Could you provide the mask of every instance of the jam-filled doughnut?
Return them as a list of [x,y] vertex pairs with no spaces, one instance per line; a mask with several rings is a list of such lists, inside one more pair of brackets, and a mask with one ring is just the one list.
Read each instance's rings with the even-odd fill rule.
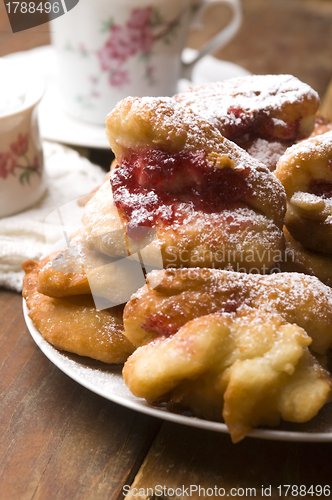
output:
[[[304,422],[311,419],[331,397],[331,381],[328,373],[308,350],[310,345],[316,348],[321,341],[311,340],[307,326],[316,338],[330,330],[332,291],[313,278],[293,274],[285,275],[257,276],[214,270],[177,270],[154,273],[164,275],[161,283],[154,290],[148,287],[139,291],[126,306],[124,314],[125,333],[137,344],[143,344],[128,358],[123,371],[124,380],[133,394],[154,403],[167,402],[169,409],[177,411],[190,410],[197,416],[214,420],[224,419],[234,442],[241,440],[255,425],[277,425],[281,418],[293,422]],[[189,275],[197,271],[197,280]],[[326,287],[329,297],[323,298]],[[152,282],[157,276],[149,276]],[[328,342],[332,341],[330,332]]]
[[[161,251],[164,266],[237,267],[246,270],[253,268],[263,272],[275,266],[275,255],[283,250],[282,226],[285,207],[285,199],[282,186],[263,164],[256,161],[233,143],[224,138],[216,128],[169,98],[126,98],[107,117],[107,135],[117,160],[117,165],[111,177],[112,196],[103,189],[87,204],[84,218],[85,240],[93,248],[110,255],[118,254],[114,230],[123,225],[127,242],[139,240],[140,228],[153,228],[157,236],[149,247]],[[97,230],[94,223],[99,219]]]
[[270,275],[247,274],[215,269],[174,269],[149,272],[147,277],[149,285],[132,296],[124,310],[124,333],[137,348],[161,336],[170,336],[177,332],[186,322],[197,317],[220,312],[236,312],[240,307],[247,306],[277,312],[288,322],[297,324],[306,331],[312,339],[311,350],[323,355],[332,344],[332,290],[314,277],[296,273],[277,273]]
[[332,251],[332,131],[306,140],[289,148],[279,160],[275,174],[285,187],[287,198],[287,211],[285,219],[285,225],[291,235],[307,249],[331,255]]
[[191,88],[173,97],[180,103],[188,107],[208,121],[216,126],[224,136],[238,144],[260,161],[264,160],[272,171],[275,167],[278,157],[292,144],[297,140],[308,137],[314,128],[315,114],[319,106],[319,96],[313,89],[293,76],[289,75],[254,75],[215,82]]
[[314,128],[315,115],[319,105],[319,96],[311,87],[291,75],[252,75],[193,87],[173,97],[181,104],[187,106],[218,128],[224,136],[232,140],[245,137],[252,138],[260,137],[267,139],[276,138],[286,140],[296,140],[308,136]]

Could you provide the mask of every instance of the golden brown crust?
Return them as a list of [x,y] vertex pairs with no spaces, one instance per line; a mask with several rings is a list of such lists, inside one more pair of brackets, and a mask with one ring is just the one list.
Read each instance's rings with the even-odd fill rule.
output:
[[[64,251],[61,252],[56,252],[45,258],[40,261],[40,270],[38,276],[38,291],[42,294],[52,297],[63,297],[75,295],[90,294],[91,292],[87,277],[82,266],[79,262],[81,268],[81,272],[66,272],[64,266],[61,264],[62,271],[56,270],[56,262],[63,261]],[[77,268],[77,259],[73,259],[76,261],[73,263]],[[69,260],[72,262],[72,258]]]
[[248,152],[252,156],[267,166],[271,171],[275,170],[278,159],[295,141],[309,136],[314,127],[315,115],[319,105],[319,98],[317,93],[307,85],[290,75],[253,75],[245,77],[236,78],[220,82],[215,82],[191,88],[175,96],[175,100],[184,106],[189,107],[207,121],[217,127],[224,136],[233,141]]
[[123,335],[122,308],[114,308],[110,310],[96,311],[91,294],[61,298],[52,298],[38,292],[38,274],[46,259],[39,262],[28,260],[22,266],[26,274],[23,285],[23,296],[26,301],[31,320],[44,339],[59,349],[95,359],[107,363],[123,363],[132,352],[134,348],[128,339]]
[[294,272],[307,274],[316,277],[325,284],[332,287],[332,258],[328,255],[316,252],[312,252],[307,250],[297,241],[292,237],[286,227],[284,227],[284,232],[286,244],[284,259],[280,263],[280,268],[282,272]]
[[329,375],[306,349],[311,340],[302,328],[288,323],[277,313],[245,308],[232,314],[220,313],[199,317],[187,322],[173,336],[161,338],[137,349],[124,365],[123,374],[126,383],[133,394],[153,402],[167,401],[169,409],[178,411],[190,409],[196,416],[216,420],[224,419],[234,442],[238,442],[249,433],[252,427],[260,425],[277,425],[281,419],[296,422],[304,422],[311,419],[329,399],[331,392],[331,381]]
[[[279,160],[275,174],[282,183],[286,190],[288,207],[285,220],[285,224],[291,235],[307,249],[324,253],[332,254],[332,200],[331,196],[332,184],[332,171],[331,167],[332,157],[332,130],[322,135],[318,135],[291,147],[286,152]],[[326,188],[326,194],[323,193]]]
[[149,148],[154,149],[163,149],[169,152],[190,151],[198,151],[203,150],[207,156],[214,154],[228,157],[230,162],[235,164],[235,169],[249,168],[247,180],[251,195],[246,200],[248,205],[269,217],[279,228],[283,221],[285,199],[283,189],[266,167],[252,158],[233,143],[224,138],[216,128],[187,109],[183,108],[170,98],[129,98],[122,100],[108,116],[106,122],[108,139],[118,161],[126,154],[128,150],[139,151]]
[[[156,237],[145,249],[145,257],[148,263],[155,264],[159,267],[160,261],[155,261],[154,256],[161,255],[163,267],[206,267],[231,268],[237,271],[249,271],[255,268],[264,273],[276,266],[283,253],[284,245],[282,233],[276,225],[262,214],[255,213],[247,207],[238,204],[232,208],[219,213],[205,213],[201,211],[188,211],[188,216],[185,224],[159,224],[155,227]],[[126,227],[128,223],[117,211],[112,199],[109,185],[105,184],[87,205],[83,219],[84,229],[84,244],[91,249],[104,253],[112,257],[120,256],[126,257],[130,254],[134,254],[137,249],[134,241],[129,246],[126,234]]]
[[[243,150],[223,137],[217,129],[190,111],[180,106],[172,98],[127,98],[120,102],[107,118],[107,135],[118,162],[111,178],[115,201],[114,203],[105,185],[87,205],[84,219],[84,238],[89,247],[112,256],[135,253],[128,246],[129,228],[136,225],[150,225],[156,232],[156,238],[149,248],[150,253],[161,253],[164,267],[173,266],[192,266],[228,268],[247,271],[254,268],[263,273],[268,271],[275,266],[276,260],[270,254],[282,254],[284,242],[281,230],[285,211],[285,196],[281,185],[266,167],[252,158]],[[168,173],[164,173],[165,179],[156,186],[151,180],[151,185],[143,188],[134,175],[134,159],[136,154],[138,167],[144,169],[146,151],[156,151],[177,161],[181,158],[179,171],[169,180]],[[206,200],[214,197],[204,197],[204,179],[211,175],[209,190],[213,184],[213,175],[219,176],[221,171],[227,173],[230,187],[221,188],[217,195],[226,199],[223,206],[210,208]],[[158,212],[157,220],[149,223],[150,217],[144,216],[148,222],[141,222],[140,210],[144,212],[147,199],[160,196],[160,204],[151,213],[151,219]],[[183,159],[197,153],[201,154],[203,163],[200,167],[205,174],[195,176]],[[139,215],[134,217],[126,213],[119,204],[118,193],[125,198],[120,202]],[[196,188],[202,189],[201,205],[194,205],[192,192],[198,192]],[[134,184],[129,189],[122,186],[123,179],[129,179]],[[163,195],[172,195],[171,205],[163,204]],[[173,220],[166,220],[165,215],[174,210],[176,214]],[[238,198],[227,197],[230,188]],[[189,179],[194,184],[189,189],[185,184]],[[138,180],[149,174],[144,171]],[[184,196],[183,183],[188,192]],[[221,189],[226,189],[225,196]]]
[[314,117],[319,105],[319,96],[313,89],[293,76],[289,75],[252,75],[246,77],[236,78],[224,81],[211,83],[191,88],[173,97],[181,104],[188,107],[218,128],[225,137],[235,140],[246,137],[250,139],[259,137],[265,139],[275,138],[286,140],[294,140],[308,136],[312,131],[314,124]]
[[234,443],[244,438],[253,427],[261,425],[278,425],[281,419],[294,422],[305,422],[314,417],[331,396],[331,377],[309,350],[323,354],[332,344],[332,291],[315,278],[295,273],[281,273],[268,276],[245,274],[209,269],[178,269],[170,271],[155,271],[148,275],[149,285],[138,291],[127,304],[124,311],[125,334],[138,347],[125,363],[123,371],[124,380],[133,394],[154,403],[166,402],[170,411],[191,411],[198,417],[225,421]]
[[260,214],[255,214],[247,207],[237,206],[229,210],[225,210],[219,214],[206,214],[198,211],[186,224],[177,227],[167,226],[161,226],[156,229],[158,239],[154,242],[156,249],[160,249],[165,268],[180,267],[198,267],[225,268],[241,272],[251,272],[255,269],[263,274],[268,272],[277,265],[283,253],[284,242],[278,228],[268,219]]
[[209,314],[224,311],[233,312],[244,306],[265,309],[279,314],[288,322],[297,324],[304,329],[313,340],[311,347],[313,351],[323,354],[332,344],[332,290],[314,277],[295,273],[281,273],[270,275],[247,274],[213,269],[174,269],[166,271],[154,271],[148,275],[150,285],[138,291],[127,304],[124,311],[124,320],[125,334],[135,346],[139,346],[162,335],[172,335],[189,320]]

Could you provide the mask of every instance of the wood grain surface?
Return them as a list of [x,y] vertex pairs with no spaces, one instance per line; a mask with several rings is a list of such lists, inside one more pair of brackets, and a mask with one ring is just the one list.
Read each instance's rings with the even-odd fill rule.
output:
[[1,354],[0,381],[0,500],[45,500],[49,499],[74,500],[106,500],[122,498],[122,485],[131,483],[162,422],[137,413],[105,400],[82,387],[65,375],[46,358],[29,335],[22,313],[22,298],[16,293],[0,291],[0,350]]
[[[205,490],[205,497],[209,496],[209,489],[215,492],[215,486],[225,496],[265,498],[267,494],[262,494],[262,486],[264,491],[271,486],[271,498],[275,499],[280,498],[277,485],[314,485],[331,485],[331,469],[332,447],[330,443],[320,444],[298,443],[260,440],[248,438],[234,446],[231,442],[229,436],[168,423],[165,423],[136,477],[131,490],[136,494],[127,496],[128,500],[134,500],[140,490],[148,493],[148,488],[155,488],[158,493],[162,487],[170,493],[177,489],[192,492],[191,499],[201,499]],[[138,498],[147,500],[151,497],[143,494]],[[242,488],[237,494],[233,495],[236,488]],[[314,457],[314,464],[310,461],[307,457]],[[218,493],[212,497],[218,499]],[[170,494],[165,498],[171,498]]]
[[[160,421],[129,410],[103,399],[75,383],[45,358],[28,333],[21,310],[21,298],[18,294],[0,291],[0,344],[1,354],[0,377],[0,499],[34,500],[55,499],[92,500],[121,499],[124,485],[131,485],[134,495],[129,492],[127,499],[178,498],[171,495],[153,497],[151,491],[161,492],[161,488],[169,492],[178,488],[185,492],[192,488],[191,498],[202,498],[202,492],[216,488],[230,495],[233,488],[254,489],[256,498],[263,498],[262,489],[272,487],[272,498],[279,498],[276,486],[289,484],[328,485],[331,481],[330,465],[332,456],[332,446],[328,443],[293,443],[268,441],[249,438],[234,446],[226,435]],[[136,495],[140,491],[146,491],[147,495]]]

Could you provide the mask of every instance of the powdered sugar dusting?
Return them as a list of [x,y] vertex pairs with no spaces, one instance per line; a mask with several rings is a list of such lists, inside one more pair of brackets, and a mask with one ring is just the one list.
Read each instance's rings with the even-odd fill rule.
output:
[[284,155],[279,159],[275,173],[277,177],[284,184],[288,199],[291,199],[294,193],[299,192],[309,192],[324,198],[326,205],[331,205],[332,167],[332,131],[330,131],[303,141],[287,149]]
[[[195,87],[175,96],[175,99],[183,105],[189,107],[213,124],[227,137],[232,138],[237,135],[243,135],[252,128],[252,120],[258,118],[268,123],[270,127],[284,128],[288,135],[287,127],[289,122],[308,116],[314,115],[319,105],[319,96],[311,87],[290,75],[253,75]],[[273,136],[273,131],[264,130],[268,134]]]
[[175,269],[166,271],[155,271],[150,279],[158,280],[160,284],[154,290],[150,290],[147,298],[141,297],[142,302],[153,299],[156,308],[161,315],[165,314],[170,318],[176,316],[174,302],[186,309],[186,315],[182,321],[188,321],[194,317],[220,311],[231,299],[236,307],[247,306],[256,308],[261,307],[271,312],[276,311],[288,322],[295,323],[304,328],[313,341],[311,346],[314,351],[322,353],[332,345],[332,290],[314,277],[296,273],[283,273],[268,275],[249,274],[211,269]]
[[332,156],[332,130],[321,135],[316,136],[303,141],[290,147],[287,151],[285,157],[289,158],[298,159],[310,159],[307,157],[325,158],[327,155]]
[[261,138],[257,138],[249,145],[245,148],[248,153],[260,162],[267,166],[271,171],[275,170],[277,163],[280,157],[284,154],[286,150],[289,146],[289,143],[278,141],[269,141]]
[[[206,155],[212,154],[226,155],[239,171],[247,170],[246,180],[251,194],[246,201],[250,206],[262,212],[275,221],[277,225],[281,227],[285,209],[285,194],[282,185],[269,171],[267,167],[253,158],[242,149],[232,142],[224,138],[214,126],[170,98],[159,98],[146,97],[142,98],[128,98],[120,102],[113,112],[109,115],[107,121],[108,137],[119,162],[128,155],[128,151],[140,152],[149,149],[160,149],[173,153],[183,151],[193,152],[204,151]],[[116,169],[113,178],[116,174]]]

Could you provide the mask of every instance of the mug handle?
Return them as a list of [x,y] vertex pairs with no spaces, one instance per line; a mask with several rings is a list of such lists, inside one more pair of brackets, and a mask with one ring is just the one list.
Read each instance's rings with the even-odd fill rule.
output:
[[231,21],[227,26],[204,45],[198,52],[194,59],[188,62],[182,60],[182,78],[186,78],[190,80],[193,67],[199,60],[211,52],[227,44],[234,36],[237,32],[242,22],[242,12],[240,2],[240,0],[203,0],[203,2],[195,16],[194,24],[200,21],[201,18],[208,5],[212,3],[224,3],[230,6],[233,12],[233,17]]

